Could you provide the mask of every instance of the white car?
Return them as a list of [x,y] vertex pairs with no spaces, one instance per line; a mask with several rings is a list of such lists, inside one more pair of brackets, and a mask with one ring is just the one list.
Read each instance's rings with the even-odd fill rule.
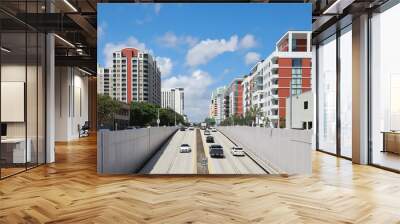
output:
[[209,130],[205,130],[204,133],[204,135],[210,135],[210,131]]
[[187,144],[182,144],[180,147],[180,153],[187,153],[191,152],[191,149],[189,145]]
[[243,149],[243,148],[235,146],[231,148],[231,151],[232,155],[237,156],[245,156]]
[[217,132],[216,128],[212,128],[212,132]]

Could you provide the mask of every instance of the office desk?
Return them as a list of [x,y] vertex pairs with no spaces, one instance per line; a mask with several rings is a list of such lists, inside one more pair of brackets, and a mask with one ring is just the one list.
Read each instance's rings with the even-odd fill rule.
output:
[[[31,162],[31,139],[28,138],[25,142],[25,138],[7,138],[5,139],[1,139],[1,159],[5,160],[6,163],[20,164],[21,163]],[[25,152],[25,147],[26,143],[28,143],[26,148]]]
[[393,153],[400,154],[400,133],[399,131],[395,132],[390,131],[381,132],[383,133],[383,151],[381,152],[391,152]]

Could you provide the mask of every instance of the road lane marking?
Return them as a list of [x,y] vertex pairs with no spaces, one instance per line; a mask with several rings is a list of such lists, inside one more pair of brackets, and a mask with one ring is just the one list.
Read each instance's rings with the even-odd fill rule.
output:
[[197,152],[196,135],[196,128],[193,133],[192,140],[193,145],[192,156],[192,165],[193,169],[192,172],[193,174],[197,174],[197,165],[196,160],[197,156]]
[[176,153],[174,153],[175,157],[174,155],[173,159],[170,164],[166,173],[169,174],[171,173],[171,170],[175,163],[177,159],[179,154],[178,155],[178,150],[180,154],[180,146],[183,142],[185,138],[186,134],[186,132],[185,132],[182,137],[181,139],[180,137],[181,141],[179,141],[177,147],[178,145],[178,149],[176,149],[176,144],[174,147],[175,149],[171,149]]
[[201,139],[202,139],[203,149],[207,158],[208,169],[210,174],[213,174],[214,172],[214,168],[212,164],[212,159],[210,155],[209,156],[209,152],[208,147],[207,148],[207,150],[205,146],[207,146],[209,146],[205,143],[205,136],[202,131],[200,131]]

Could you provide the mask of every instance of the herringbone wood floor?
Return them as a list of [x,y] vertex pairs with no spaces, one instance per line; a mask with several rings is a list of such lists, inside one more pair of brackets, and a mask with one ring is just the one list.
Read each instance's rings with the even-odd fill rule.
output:
[[169,176],[97,176],[96,171],[96,139],[93,137],[67,144],[57,144],[56,163],[40,167],[7,179],[0,181],[0,223],[178,223],[387,223],[400,223],[400,175],[367,166],[353,165],[348,161],[320,153],[314,153],[313,172],[312,176],[220,176],[216,177],[194,176],[189,177]]

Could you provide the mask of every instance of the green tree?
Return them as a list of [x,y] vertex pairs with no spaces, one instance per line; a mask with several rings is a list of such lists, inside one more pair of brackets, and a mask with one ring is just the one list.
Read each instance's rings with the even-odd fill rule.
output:
[[209,126],[214,126],[216,123],[215,119],[210,117],[209,118],[205,118],[204,122]]
[[157,105],[145,102],[132,102],[131,104],[130,119],[130,125],[133,126],[138,126],[142,127],[150,125],[155,125],[156,123],[158,109],[160,109],[161,108]]
[[175,125],[175,118],[177,125],[186,123],[183,116],[177,113],[173,110],[168,108],[162,108],[158,105],[153,104],[145,102],[132,102],[131,105],[130,121],[130,125],[142,127],[147,126],[157,126],[157,121],[158,115],[160,120],[160,126],[171,126]]
[[121,108],[121,103],[115,100],[113,100],[110,96],[101,94],[98,94],[97,99],[97,108],[98,126],[102,126],[107,123],[113,123],[114,116]]
[[250,121],[251,121],[249,125],[252,125],[256,123],[256,119],[261,117],[262,115],[263,117],[263,112],[261,108],[261,107],[256,106],[252,106],[249,110],[247,114],[249,114]]
[[286,126],[286,119],[284,118],[280,118],[279,121],[279,127],[281,128],[285,128]]

